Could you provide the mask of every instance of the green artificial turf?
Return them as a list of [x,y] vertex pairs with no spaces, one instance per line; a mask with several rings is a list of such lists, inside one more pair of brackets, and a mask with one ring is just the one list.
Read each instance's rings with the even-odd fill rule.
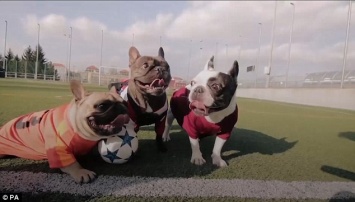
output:
[[[184,131],[174,122],[171,132],[171,141],[167,143],[168,153],[157,152],[155,145],[155,136],[153,126],[146,126],[141,128],[138,134],[139,140],[139,149],[135,157],[130,162],[120,165],[109,164],[100,159],[95,149],[92,153],[78,159],[82,165],[102,175],[138,176],[153,177],[189,177],[200,178],[273,180],[292,181],[355,181],[355,163],[354,159],[355,147],[355,112],[351,111],[291,104],[250,99],[238,98],[239,114],[239,120],[231,138],[227,142],[223,149],[223,158],[229,163],[228,167],[220,169],[212,165],[210,157],[214,142],[214,137],[209,137],[201,140],[201,150],[207,162],[203,167],[190,164],[191,150],[188,137]],[[26,113],[51,108],[70,101],[72,97],[68,83],[22,80],[0,79],[0,126],[11,119]],[[13,171],[54,172],[60,171],[49,169],[46,161],[35,161],[16,158],[0,159],[0,170]],[[118,198],[103,197],[95,199],[88,197],[80,197],[76,200],[99,201],[113,201]],[[83,85],[90,91],[108,91],[106,86],[95,86]],[[141,199],[138,197],[123,197],[122,200],[135,201]],[[72,196],[52,193],[56,196],[71,200]],[[172,201],[187,200],[182,198],[165,198]],[[37,199],[40,195],[28,195]],[[235,200],[226,198],[222,201]],[[249,199],[241,199],[241,201],[249,201]],[[194,199],[199,201],[203,199]]]
[[246,198],[224,197],[215,197],[211,198],[207,197],[196,197],[192,198],[178,197],[148,197],[126,196],[119,197],[107,196],[100,196],[96,197],[86,196],[81,196],[72,194],[50,193],[38,193],[40,194],[22,193],[22,202],[34,202],[32,201],[40,202],[46,202],[50,201],[53,202],[57,201],[86,202],[115,202],[119,201],[128,202],[142,202],[140,201],[149,202],[192,202],[190,201],[199,202],[297,202],[323,202],[330,201],[330,202],[334,201],[350,202],[352,199],[336,200],[327,200],[305,199],[272,199],[264,199]]

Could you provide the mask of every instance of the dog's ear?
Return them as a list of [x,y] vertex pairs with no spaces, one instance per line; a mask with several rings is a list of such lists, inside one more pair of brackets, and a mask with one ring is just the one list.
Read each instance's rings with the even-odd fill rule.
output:
[[214,70],[214,56],[212,56],[207,62],[204,68],[204,70]]
[[131,66],[140,56],[141,58],[141,56],[138,50],[133,45],[129,50],[129,66]]
[[73,94],[76,101],[78,101],[84,98],[86,93],[84,88],[81,83],[77,80],[71,80],[70,83],[71,90]]
[[239,73],[239,65],[237,61],[238,60],[235,60],[232,67],[229,72],[229,76],[230,74],[237,82],[237,77]]
[[115,86],[113,85],[112,85],[109,91],[109,92],[113,93],[117,93],[117,90]]
[[164,57],[164,51],[162,47],[160,47],[158,53],[158,55],[162,57],[163,59]]

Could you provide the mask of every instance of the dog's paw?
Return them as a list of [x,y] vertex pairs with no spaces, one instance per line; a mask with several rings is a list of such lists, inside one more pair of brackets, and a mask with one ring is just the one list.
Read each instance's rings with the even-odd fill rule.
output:
[[170,141],[170,137],[169,132],[164,132],[163,136],[162,137],[163,141],[166,142]]
[[96,178],[96,173],[92,171],[85,169],[80,169],[76,171],[72,173],[71,172],[71,176],[74,178],[75,182],[80,183],[88,183],[92,181]]
[[196,154],[198,153],[194,154],[193,154],[191,158],[191,161],[190,162],[196,165],[204,165],[202,164],[206,163],[205,159],[203,158],[201,153]]
[[226,167],[228,166],[226,162],[219,156],[212,154],[212,160],[213,164],[219,167]]

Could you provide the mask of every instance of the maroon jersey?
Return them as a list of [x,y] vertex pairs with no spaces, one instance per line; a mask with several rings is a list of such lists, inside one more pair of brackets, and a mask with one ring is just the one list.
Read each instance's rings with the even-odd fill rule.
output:
[[227,140],[229,138],[238,118],[238,108],[236,104],[235,111],[226,117],[219,123],[212,123],[206,120],[205,116],[197,116],[189,107],[190,103],[188,99],[189,94],[189,90],[184,87],[176,91],[175,91],[170,101],[171,110],[179,125],[184,128],[189,136],[194,139],[205,137],[211,135],[216,135],[221,138]]
[[161,137],[163,134],[165,127],[166,116],[168,108],[168,101],[166,96],[163,96],[160,101],[157,105],[148,106],[151,108],[151,111],[149,112],[142,111],[140,107],[129,94],[128,91],[128,86],[123,86],[120,94],[123,99],[127,101],[129,115],[134,124],[134,128],[135,132],[139,131],[140,126],[155,124],[155,131],[157,135],[157,136]]

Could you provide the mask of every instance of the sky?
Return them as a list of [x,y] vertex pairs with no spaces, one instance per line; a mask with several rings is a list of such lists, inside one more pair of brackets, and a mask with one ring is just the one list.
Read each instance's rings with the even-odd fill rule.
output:
[[[6,48],[11,48],[14,53],[21,56],[27,46],[35,47],[38,39],[38,24],[40,24],[39,35],[39,42],[45,53],[47,60],[67,65],[70,41],[68,35],[72,26],[71,55],[71,70],[82,70],[91,65],[100,66],[102,45],[102,66],[116,68],[128,68],[128,50],[133,45],[140,51],[141,55],[157,55],[159,47],[163,47],[166,59],[170,66],[172,75],[186,79],[190,79],[200,71],[211,56],[215,55],[215,68],[224,72],[228,71],[236,59],[239,63],[240,72],[239,77],[243,79],[264,78],[264,67],[271,65],[271,76],[281,76],[286,74],[289,60],[289,76],[303,76],[310,72],[342,70],[346,37],[349,1],[276,1],[276,18],[274,18],[275,1],[0,1],[0,54],[4,55],[5,33],[5,21],[7,21],[7,29]],[[355,19],[352,13],[348,43],[348,49],[346,69],[355,69]],[[294,18],[290,56],[288,61],[289,45],[293,13]],[[256,65],[256,72],[246,72],[246,66]],[[273,20],[275,19],[274,42],[272,43]]]

